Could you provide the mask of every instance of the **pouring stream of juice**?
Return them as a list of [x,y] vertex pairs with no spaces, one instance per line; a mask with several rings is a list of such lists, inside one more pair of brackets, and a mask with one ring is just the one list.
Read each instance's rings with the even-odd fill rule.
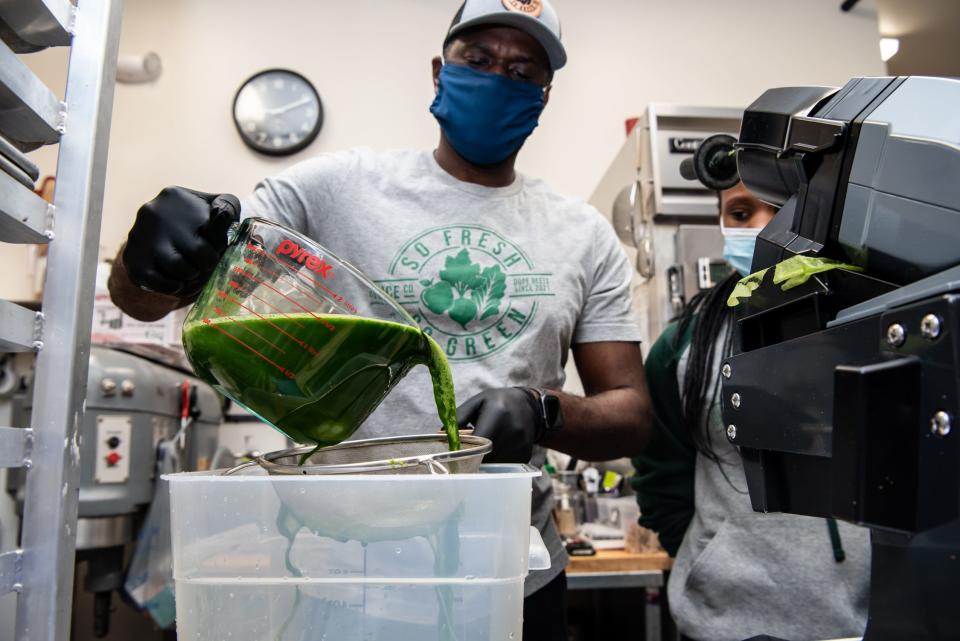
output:
[[349,437],[402,377],[416,364],[425,364],[430,370],[438,415],[446,433],[451,451],[460,448],[453,383],[449,364],[439,344],[417,328],[404,324],[371,318],[337,314],[281,313],[249,316],[225,316],[190,322],[184,327],[183,343],[200,378],[219,381],[218,388],[297,442],[322,446],[337,444]]

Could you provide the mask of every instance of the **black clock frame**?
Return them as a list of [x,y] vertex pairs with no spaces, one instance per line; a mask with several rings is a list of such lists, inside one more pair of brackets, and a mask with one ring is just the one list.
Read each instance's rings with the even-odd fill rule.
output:
[[[269,68],[256,73],[242,83],[235,94],[231,109],[233,121],[239,135],[246,146],[257,152],[265,155],[278,157],[292,155],[308,147],[317,138],[324,124],[324,109],[321,97],[312,82],[300,73],[286,68]],[[236,111],[237,100],[244,88],[259,77],[275,72],[281,72],[295,76],[302,80],[313,93],[316,98],[318,110],[317,120],[313,128],[303,139],[293,146],[282,149],[268,148],[262,147],[248,137],[238,122]]]

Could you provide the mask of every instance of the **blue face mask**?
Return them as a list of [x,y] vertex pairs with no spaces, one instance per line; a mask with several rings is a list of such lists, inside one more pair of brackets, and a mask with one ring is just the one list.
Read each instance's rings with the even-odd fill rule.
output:
[[757,237],[762,228],[722,228],[724,239],[724,259],[738,272],[743,276],[749,275],[751,268]]
[[430,110],[439,123],[447,139],[459,155],[471,163],[478,165],[491,165],[501,162],[519,150],[526,139],[538,124],[538,118],[544,107],[544,88],[538,85],[511,79],[498,74],[480,72],[463,65],[444,64],[439,74],[438,91]]

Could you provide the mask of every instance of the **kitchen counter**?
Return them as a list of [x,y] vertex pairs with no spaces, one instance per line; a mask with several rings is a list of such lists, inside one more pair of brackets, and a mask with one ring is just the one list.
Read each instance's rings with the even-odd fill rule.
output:
[[646,641],[658,641],[662,640],[661,617],[661,590],[664,585],[664,572],[672,567],[672,560],[664,551],[635,553],[618,550],[598,550],[595,555],[571,557],[570,565],[566,569],[568,590],[597,590],[631,588],[642,588],[646,591],[645,606],[645,624],[642,638]]
[[627,572],[661,571],[670,569],[672,565],[672,559],[663,551],[635,553],[622,550],[599,550],[595,556],[572,556],[570,564],[567,568],[567,574]]

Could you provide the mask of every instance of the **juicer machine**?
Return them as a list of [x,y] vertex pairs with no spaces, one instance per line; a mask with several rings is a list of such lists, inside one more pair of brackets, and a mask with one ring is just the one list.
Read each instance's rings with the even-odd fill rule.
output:
[[[871,588],[866,641],[960,639],[960,424],[960,284],[960,80],[945,77],[854,78],[842,88],[796,87],[768,90],[745,111],[737,145],[739,174],[747,189],[781,210],[759,236],[751,271],[769,270],[736,310],[733,354],[721,363],[723,414],[729,440],[741,449],[753,509],[823,517],[832,516],[868,526],[872,532]],[[803,284],[785,291],[774,281],[779,263],[794,256],[832,259],[848,267],[814,274]]]

